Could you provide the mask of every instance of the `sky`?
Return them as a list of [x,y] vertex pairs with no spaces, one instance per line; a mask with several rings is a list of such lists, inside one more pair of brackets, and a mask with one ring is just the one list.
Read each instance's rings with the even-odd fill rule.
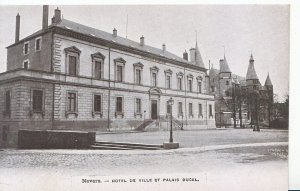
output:
[[[143,35],[145,38],[145,44],[159,48],[165,43],[167,50],[181,57],[183,52],[195,46],[196,41],[196,37],[201,54],[206,67],[208,68],[209,59],[215,68],[219,68],[219,60],[223,57],[225,52],[227,61],[232,72],[238,75],[246,76],[247,69],[251,52],[254,58],[256,71],[261,83],[264,85],[268,72],[274,87],[274,93],[278,95],[280,101],[282,101],[289,91],[289,35],[290,33],[289,28],[290,18],[288,5],[132,5],[128,6],[122,5],[93,5],[89,6],[79,5],[58,6],[50,5],[49,10],[49,23],[56,7],[61,9],[64,18],[108,32],[112,32],[114,26],[118,31],[118,35],[126,37],[126,18],[128,14],[128,20],[127,35],[129,39],[136,41]],[[0,72],[6,71],[6,47],[14,42],[15,35],[15,16],[19,13],[21,17],[21,39],[42,28],[42,6],[6,6],[0,5]]]

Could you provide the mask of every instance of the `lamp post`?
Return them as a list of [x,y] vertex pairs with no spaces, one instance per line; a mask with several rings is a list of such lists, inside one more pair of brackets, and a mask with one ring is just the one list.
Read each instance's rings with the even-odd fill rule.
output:
[[144,127],[145,125],[145,116],[146,110],[144,110]]
[[170,106],[171,119],[170,122],[171,120],[170,125],[170,137],[169,142],[172,143],[173,143],[173,137],[172,122],[172,106],[174,103],[174,101],[172,97],[168,100],[168,103]]

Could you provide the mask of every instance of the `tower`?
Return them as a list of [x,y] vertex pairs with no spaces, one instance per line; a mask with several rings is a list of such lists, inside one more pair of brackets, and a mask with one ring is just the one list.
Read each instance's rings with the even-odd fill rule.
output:
[[226,96],[226,90],[228,90],[232,85],[232,74],[227,61],[226,58],[225,53],[223,59],[220,59],[220,64],[219,81],[219,96],[221,97]]
[[246,76],[246,84],[249,90],[259,90],[259,86],[261,85],[259,81],[258,77],[256,73],[254,65],[254,61],[252,53],[251,52],[251,56],[250,56],[248,68]]

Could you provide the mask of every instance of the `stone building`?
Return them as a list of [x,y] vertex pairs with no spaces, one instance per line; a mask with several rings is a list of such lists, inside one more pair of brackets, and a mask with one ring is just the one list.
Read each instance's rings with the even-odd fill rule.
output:
[[[253,55],[251,54],[247,71],[246,78],[232,73],[229,66],[225,56],[220,61],[220,70],[214,69],[213,67],[209,69],[209,90],[211,94],[215,96],[216,100],[215,108],[216,118],[216,125],[220,127],[223,126],[227,127],[232,126],[234,122],[233,111],[235,108],[236,112],[236,123],[239,124],[239,118],[240,118],[237,106],[237,101],[233,101],[232,91],[240,91],[246,94],[254,90],[258,92],[263,98],[261,100],[260,122],[267,124],[271,115],[271,111],[270,109],[273,102],[273,86],[269,74],[266,79],[264,87],[262,86],[257,75],[255,70],[254,63]],[[249,124],[251,121],[251,117],[250,106],[247,102],[245,95],[240,104],[241,116],[243,124]],[[235,107],[232,105],[235,104]]]
[[42,29],[20,40],[20,15],[16,16],[16,26],[15,43],[7,47],[7,71],[0,74],[0,134],[0,142],[2,146],[16,145],[17,131],[21,129],[66,129],[107,131],[135,129],[155,124],[155,128],[166,127],[171,109],[167,102],[172,97],[174,101],[172,112],[175,123],[185,129],[194,128],[204,128],[215,127],[215,107],[214,96],[209,94],[208,85],[208,79],[198,46],[190,49],[190,59],[188,59],[188,52],[184,52],[182,58],[168,52],[165,44],[159,49],[147,45],[144,37],[140,37],[140,43],[118,36],[116,29],[109,33],[68,20],[61,17],[61,10],[56,9],[50,25],[48,25],[48,6],[43,6],[43,22]]

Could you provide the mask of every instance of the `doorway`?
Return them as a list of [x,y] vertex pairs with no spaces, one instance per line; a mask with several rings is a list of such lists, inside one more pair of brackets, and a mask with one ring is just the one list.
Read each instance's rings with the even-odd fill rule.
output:
[[151,100],[151,118],[153,119],[157,119],[158,118],[157,113],[158,113],[157,108],[157,100]]

